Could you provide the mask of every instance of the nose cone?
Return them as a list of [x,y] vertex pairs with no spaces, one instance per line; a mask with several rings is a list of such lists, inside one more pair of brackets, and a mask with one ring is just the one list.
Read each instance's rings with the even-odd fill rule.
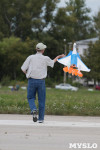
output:
[[74,43],[73,46],[73,50],[72,54],[77,54],[76,47],[76,43]]
[[73,47],[76,48],[76,43],[75,44],[74,42]]

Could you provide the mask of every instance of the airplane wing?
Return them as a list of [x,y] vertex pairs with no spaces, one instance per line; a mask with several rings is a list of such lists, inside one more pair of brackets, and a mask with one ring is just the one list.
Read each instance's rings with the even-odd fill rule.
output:
[[57,61],[62,64],[69,67],[71,64],[71,56],[72,55],[68,56],[58,59]]
[[77,66],[78,70],[83,71],[90,72],[90,70],[82,61],[78,56],[77,58]]

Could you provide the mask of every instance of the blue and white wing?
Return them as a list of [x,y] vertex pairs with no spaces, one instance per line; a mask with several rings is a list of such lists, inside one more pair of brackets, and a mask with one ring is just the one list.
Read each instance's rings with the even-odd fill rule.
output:
[[62,64],[69,67],[71,64],[71,56],[72,55],[68,56],[58,59],[57,61]]
[[90,70],[82,61],[78,56],[77,58],[77,66],[78,70],[83,71],[90,72]]

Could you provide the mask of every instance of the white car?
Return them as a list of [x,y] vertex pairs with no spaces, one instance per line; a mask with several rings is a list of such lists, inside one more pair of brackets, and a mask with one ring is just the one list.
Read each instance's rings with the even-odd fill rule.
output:
[[66,84],[62,83],[60,84],[55,86],[56,89],[62,89],[66,90],[77,91],[79,89],[76,87],[69,85],[71,84]]

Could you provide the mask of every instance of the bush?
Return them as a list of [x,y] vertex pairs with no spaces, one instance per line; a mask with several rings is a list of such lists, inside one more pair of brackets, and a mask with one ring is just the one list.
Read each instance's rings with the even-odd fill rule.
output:
[[8,86],[10,83],[10,77],[8,76],[4,76],[1,80],[1,85],[4,86]]
[[46,78],[46,87],[50,87],[54,88],[55,86],[55,84],[54,79],[50,78]]
[[72,83],[73,86],[80,87],[82,86],[82,84],[78,82],[74,82],[76,83]]

